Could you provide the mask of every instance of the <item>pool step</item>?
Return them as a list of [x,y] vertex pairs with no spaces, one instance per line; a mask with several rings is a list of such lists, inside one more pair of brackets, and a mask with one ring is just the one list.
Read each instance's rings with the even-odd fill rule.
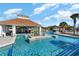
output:
[[70,56],[75,56],[79,55],[79,48],[76,49],[69,54],[67,55]]
[[66,49],[64,50],[55,56],[61,56],[67,52],[68,51],[70,50]]
[[70,50],[64,54],[63,55],[63,56],[67,56],[72,52],[74,51],[72,50]]
[[77,49],[64,49],[63,51],[56,55],[57,56],[74,56],[79,55],[79,48],[75,48]]

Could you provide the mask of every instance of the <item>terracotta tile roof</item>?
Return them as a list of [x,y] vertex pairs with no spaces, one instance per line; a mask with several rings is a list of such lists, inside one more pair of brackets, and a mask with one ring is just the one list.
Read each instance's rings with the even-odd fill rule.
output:
[[17,18],[15,19],[3,21],[0,22],[0,24],[5,25],[5,24],[8,25],[18,25],[31,26],[42,26],[28,19]]

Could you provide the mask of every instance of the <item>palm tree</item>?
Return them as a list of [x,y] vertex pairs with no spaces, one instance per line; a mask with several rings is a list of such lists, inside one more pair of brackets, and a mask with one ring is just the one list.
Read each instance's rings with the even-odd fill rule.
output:
[[79,18],[79,14],[78,13],[74,13],[76,14],[73,14],[70,16],[73,20],[74,25],[73,28],[73,33],[75,36],[75,31],[76,27],[75,29],[76,23],[76,19]]

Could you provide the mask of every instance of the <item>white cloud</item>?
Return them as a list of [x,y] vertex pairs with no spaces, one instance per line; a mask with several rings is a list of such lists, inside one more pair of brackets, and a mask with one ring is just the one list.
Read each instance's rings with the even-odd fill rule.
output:
[[[79,4],[72,4],[72,5],[69,9],[65,10],[58,10],[56,14],[53,14],[48,16],[43,19],[43,21],[48,21],[53,19],[51,18],[55,18],[56,19],[58,23],[56,24],[58,24],[62,21],[67,21],[69,24],[71,20],[68,19],[72,19],[69,17],[74,13],[79,13]],[[77,12],[77,10],[78,10],[78,11]],[[79,21],[78,20],[78,22],[79,22]]]
[[51,15],[46,17],[42,20],[44,21],[48,21],[52,19],[50,18],[53,18],[53,15]]
[[32,3],[33,7],[34,6],[38,3]]
[[14,9],[9,9],[4,12],[4,15],[8,15],[17,14],[22,13],[20,12],[24,9],[18,8]]
[[42,7],[34,9],[34,14],[38,14],[43,12],[46,8],[45,7]]
[[68,19],[72,19],[69,17],[74,13],[79,13],[75,11],[74,12],[67,10],[59,10],[58,9],[57,14],[53,14],[48,16],[43,19],[43,21],[49,21],[55,18],[57,23],[56,25],[60,25],[58,24],[62,21],[67,21],[68,23],[69,24],[73,24],[69,22],[71,22],[72,21]]
[[72,10],[79,10],[79,4],[72,4],[71,8],[69,9]]
[[59,7],[61,5],[57,4],[54,8],[51,9],[53,10]]
[[62,10],[58,11],[57,15],[55,15],[56,18],[65,19],[69,19],[70,17],[71,14],[72,16],[72,12],[70,11],[69,11]]
[[55,18],[60,19],[71,19],[70,16],[74,13],[79,13],[79,12],[75,11],[71,12],[73,11],[65,10],[60,10],[57,12],[58,13],[54,15]]
[[71,19],[70,16],[74,13],[79,13],[79,4],[70,4],[72,5],[69,9],[63,10],[59,10],[58,9],[57,14],[54,15],[54,18],[61,19]]
[[17,15],[21,13],[23,9],[19,8],[15,8],[13,9],[9,9],[3,12],[3,14],[4,14],[6,19],[14,18],[18,16]]
[[34,12],[31,16],[42,13],[42,12],[51,7],[54,7],[58,4],[47,3],[45,4],[43,4],[43,5],[39,7],[34,9]]
[[43,19],[43,21],[48,21],[52,19],[52,18],[59,19],[67,19],[65,20],[70,19],[70,15],[74,14],[72,13],[77,13],[75,12],[73,12],[65,10],[59,10],[58,9],[57,14],[55,14],[48,16]]
[[[75,13],[79,13],[79,4],[71,4],[71,7],[69,9],[63,10],[59,10],[56,12],[58,13],[52,16],[57,19],[58,24],[62,21],[67,21],[70,25],[74,23],[72,22],[71,24],[71,22],[70,18],[71,20],[70,16]],[[79,23],[79,21],[76,22]]]
[[43,4],[43,7],[49,8],[54,6],[58,4],[50,3],[45,3],[47,4]]

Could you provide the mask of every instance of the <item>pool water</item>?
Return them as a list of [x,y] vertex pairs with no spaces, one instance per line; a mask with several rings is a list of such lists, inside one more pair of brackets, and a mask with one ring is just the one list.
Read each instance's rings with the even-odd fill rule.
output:
[[50,37],[52,38],[47,37],[49,38],[41,38],[38,40],[33,41],[29,43],[25,40],[29,39],[23,35],[17,35],[15,43],[11,45],[1,48],[0,49],[0,56],[78,56],[79,54],[79,42],[78,38],[74,38],[68,37],[57,35],[57,37],[56,38]]

